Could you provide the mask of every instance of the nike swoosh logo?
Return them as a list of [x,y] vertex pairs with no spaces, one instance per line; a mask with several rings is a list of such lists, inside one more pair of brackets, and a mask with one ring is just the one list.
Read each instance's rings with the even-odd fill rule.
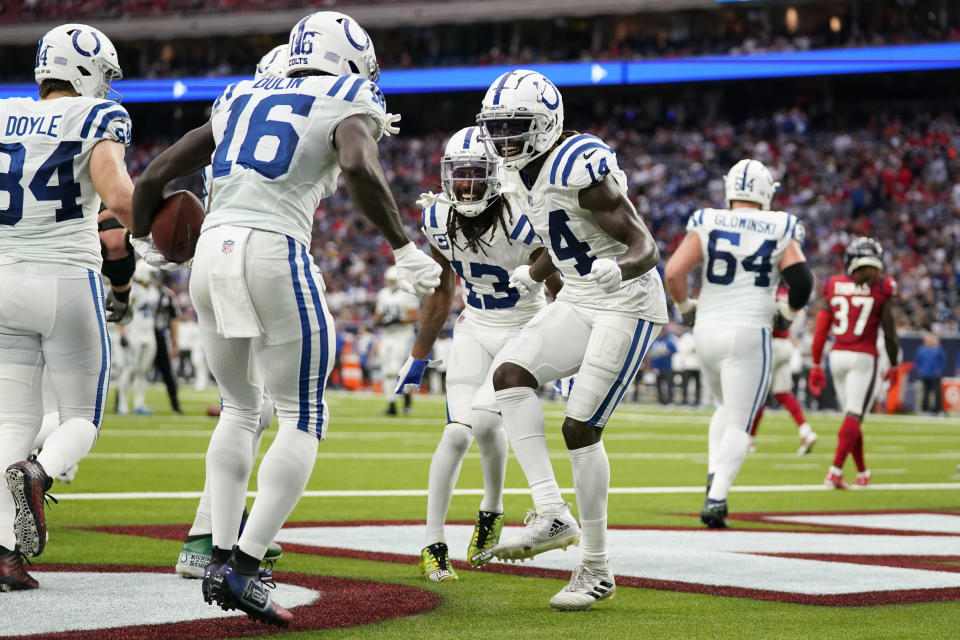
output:
[[596,153],[597,149],[594,149],[589,152],[584,154],[584,159],[588,159],[593,155]]

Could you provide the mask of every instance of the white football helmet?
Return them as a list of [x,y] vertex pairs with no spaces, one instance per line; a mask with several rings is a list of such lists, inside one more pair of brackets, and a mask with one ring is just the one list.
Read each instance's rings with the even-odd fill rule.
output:
[[289,42],[289,54],[286,75],[303,70],[312,70],[329,73],[338,76],[356,74],[375,82],[379,82],[380,72],[371,38],[357,22],[345,14],[331,11],[323,11],[311,14],[300,20],[291,31]]
[[[111,94],[110,81],[123,78],[115,48],[110,40],[101,31],[83,24],[64,24],[49,31],[39,40],[35,64],[35,80],[39,84],[48,79],[68,81],[80,96],[104,99]],[[114,91],[117,101],[121,97]]]
[[396,290],[398,287],[398,270],[396,266],[389,266],[384,272],[383,278],[385,287]]
[[501,194],[500,163],[498,158],[490,156],[481,140],[481,128],[475,126],[462,129],[453,135],[447,143],[444,154],[440,161],[442,190],[445,196],[459,213],[467,217],[475,217],[485,210],[489,202]]
[[724,177],[725,195],[728,208],[733,200],[752,202],[759,204],[763,210],[770,210],[773,195],[781,183],[774,181],[771,174],[761,161],[749,159],[743,159],[735,164]]
[[288,44],[283,44],[277,46],[261,58],[256,68],[254,79],[259,80],[265,78],[285,78],[288,59]]
[[506,168],[520,170],[534,158],[550,150],[562,134],[564,113],[561,95],[553,83],[544,76],[534,71],[519,69],[501,75],[489,88],[483,100],[481,111],[477,117],[477,122],[483,129],[482,139],[490,155],[503,158]]

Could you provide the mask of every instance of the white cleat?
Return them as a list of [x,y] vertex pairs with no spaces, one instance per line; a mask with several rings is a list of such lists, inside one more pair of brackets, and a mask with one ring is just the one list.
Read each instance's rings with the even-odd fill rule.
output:
[[558,611],[585,611],[591,608],[595,603],[613,598],[616,590],[614,576],[606,565],[601,569],[589,567],[581,563],[574,571],[568,584],[549,601],[551,608]]
[[501,542],[491,550],[493,555],[502,560],[525,560],[547,551],[559,548],[565,550],[571,545],[578,546],[580,538],[580,527],[569,511],[568,502],[558,508],[544,509],[542,513],[530,509],[524,519],[525,527],[521,533]]
[[809,453],[818,439],[818,435],[811,429],[804,434],[801,438],[801,444],[797,452],[798,455],[805,455]]

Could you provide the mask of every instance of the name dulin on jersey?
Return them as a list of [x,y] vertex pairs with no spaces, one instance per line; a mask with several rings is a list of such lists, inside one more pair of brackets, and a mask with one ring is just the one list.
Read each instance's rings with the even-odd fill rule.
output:
[[314,213],[322,200],[335,192],[340,171],[339,162],[333,139],[337,125],[346,118],[359,113],[371,117],[378,126],[377,140],[383,134],[386,115],[383,95],[375,84],[359,75],[247,80],[231,85],[214,104],[211,120],[216,147],[212,160],[209,189],[210,211],[204,222],[204,230],[222,225],[234,225],[281,233],[309,247]]

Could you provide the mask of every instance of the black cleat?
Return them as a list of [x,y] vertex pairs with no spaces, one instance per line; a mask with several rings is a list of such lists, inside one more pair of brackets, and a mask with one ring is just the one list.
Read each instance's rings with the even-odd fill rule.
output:
[[292,622],[293,616],[288,610],[271,599],[267,589],[276,587],[272,580],[272,571],[262,570],[250,575],[240,573],[228,563],[204,577],[204,584],[207,588],[207,596],[224,610],[240,609],[250,618],[265,623],[285,627]]
[[718,529],[729,528],[726,519],[728,513],[726,500],[718,501],[712,500],[708,498],[705,502],[700,515],[701,522],[711,529]]

